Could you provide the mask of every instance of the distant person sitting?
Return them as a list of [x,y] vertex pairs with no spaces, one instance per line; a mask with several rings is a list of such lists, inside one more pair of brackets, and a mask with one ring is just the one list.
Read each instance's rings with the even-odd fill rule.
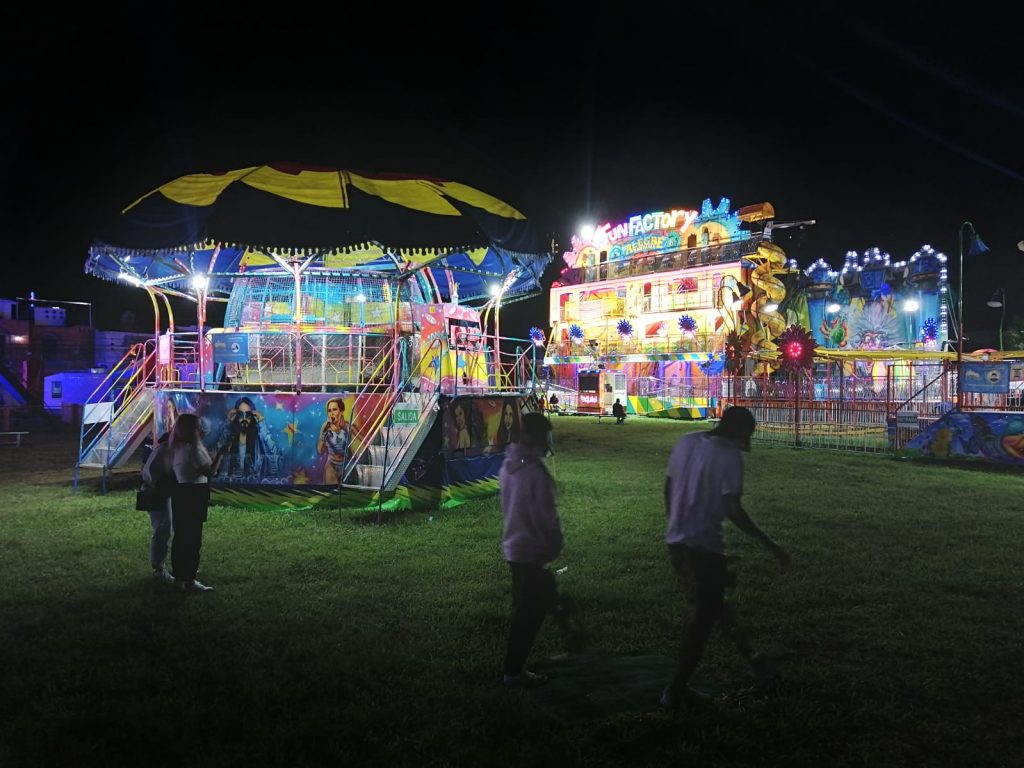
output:
[[556,393],[552,393],[549,402],[550,410],[554,412],[559,412],[559,399]]
[[616,399],[612,407],[612,414],[615,418],[618,425],[624,423],[626,416],[626,412],[624,406],[621,404],[620,399]]

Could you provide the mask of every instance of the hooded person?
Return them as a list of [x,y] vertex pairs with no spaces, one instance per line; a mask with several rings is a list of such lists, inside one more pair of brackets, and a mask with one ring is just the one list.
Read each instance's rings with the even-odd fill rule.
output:
[[555,501],[554,480],[542,458],[549,452],[551,422],[539,412],[523,415],[519,440],[509,445],[499,476],[501,506],[503,514],[502,553],[510,568],[512,577],[513,611],[503,669],[503,685],[532,687],[546,683],[547,677],[528,670],[525,664],[547,612],[556,608],[557,597],[553,575],[547,566],[562,552],[563,536]]

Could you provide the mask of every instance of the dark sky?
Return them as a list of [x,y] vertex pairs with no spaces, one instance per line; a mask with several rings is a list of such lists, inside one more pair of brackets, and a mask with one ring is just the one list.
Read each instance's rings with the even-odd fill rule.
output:
[[[579,225],[728,196],[736,206],[770,201],[780,221],[816,219],[812,228],[779,235],[779,243],[804,267],[820,257],[839,267],[845,252],[877,246],[902,260],[926,242],[950,255],[951,284],[957,281],[957,233],[962,220],[972,221],[993,252],[966,265],[967,326],[994,329],[999,317],[983,303],[997,286],[1006,286],[1010,308],[1024,314],[1024,256],[1015,246],[1024,236],[1024,81],[1019,30],[997,5],[971,3],[943,16],[934,3],[814,4],[709,5],[631,3],[603,13],[597,4],[575,7],[485,4],[468,11],[445,10],[437,3],[408,12],[383,3],[379,12],[338,7],[328,12],[279,7],[273,19],[243,13],[240,6],[213,2],[187,10],[132,10],[111,18],[3,11],[4,173],[3,223],[8,269],[0,283],[0,294],[95,301],[101,324],[114,325],[122,309],[148,307],[128,288],[110,286],[81,273],[87,248],[122,207],[166,181],[187,173],[224,170],[282,160],[345,168],[430,174],[471,184],[511,203],[564,244]],[[515,330],[547,323],[546,302],[533,300],[508,313]]]

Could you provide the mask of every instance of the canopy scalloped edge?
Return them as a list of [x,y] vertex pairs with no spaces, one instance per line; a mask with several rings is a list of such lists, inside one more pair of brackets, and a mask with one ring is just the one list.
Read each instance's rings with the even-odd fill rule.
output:
[[527,254],[496,247],[392,248],[374,241],[334,248],[268,247],[206,240],[188,245],[154,249],[136,249],[96,242],[90,249],[85,268],[86,273],[112,281],[123,280],[186,290],[192,277],[201,274],[209,278],[209,292],[229,294],[232,280],[245,274],[282,269],[271,253],[284,261],[320,259],[319,268],[337,272],[366,271],[385,272],[398,275],[423,267],[450,270],[462,302],[489,298],[491,281],[501,280],[516,270],[517,276],[505,289],[505,296],[523,298],[541,292],[541,275],[552,259],[551,253]]

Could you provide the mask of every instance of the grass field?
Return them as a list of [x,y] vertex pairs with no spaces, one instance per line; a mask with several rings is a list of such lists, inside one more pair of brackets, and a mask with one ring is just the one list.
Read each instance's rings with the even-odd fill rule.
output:
[[[393,517],[380,526],[339,510],[276,513],[214,507],[206,528],[200,578],[217,589],[208,595],[181,596],[151,584],[147,560],[148,518],[132,509],[135,472],[116,476],[111,494],[100,495],[93,475],[76,495],[71,490],[72,438],[32,435],[27,445],[0,451],[0,766],[603,766],[718,765],[727,766],[1011,766],[1024,762],[1021,644],[1024,475],[865,456],[757,447],[747,458],[746,509],[793,555],[793,568],[783,576],[760,547],[731,527],[727,538],[741,574],[733,600],[756,641],[792,652],[771,687],[756,687],[723,637],[714,635],[699,672],[721,690],[714,707],[671,716],[648,704],[569,721],[553,716],[542,691],[506,691],[497,683],[510,605],[509,577],[498,548],[501,524],[497,500]],[[624,425],[564,416],[555,419],[559,500],[567,541],[559,584],[581,603],[594,654],[616,658],[673,656],[683,610],[663,544],[662,476],[669,449],[688,424],[633,418]],[[543,628],[535,652],[537,660],[564,650],[551,623]]]

